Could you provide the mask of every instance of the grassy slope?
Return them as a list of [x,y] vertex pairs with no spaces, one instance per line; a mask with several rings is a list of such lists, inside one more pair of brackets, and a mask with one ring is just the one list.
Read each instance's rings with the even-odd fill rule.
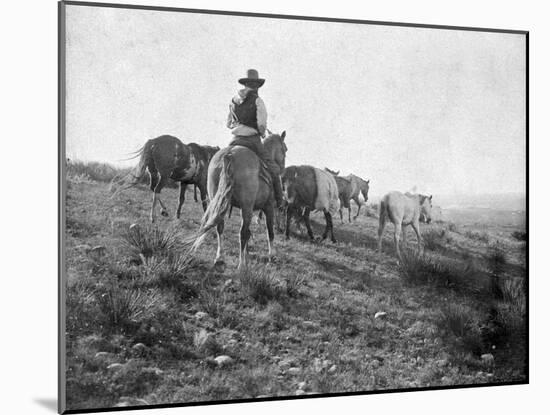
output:
[[[278,261],[266,265],[267,247],[263,225],[255,226],[250,249],[253,266],[249,278],[270,278],[282,287],[285,280],[294,281],[298,290],[280,290],[263,304],[255,300],[236,271],[239,217],[236,213],[226,224],[227,269],[222,275],[211,269],[216,243],[215,236],[208,239],[181,283],[162,284],[156,279],[145,281],[140,275],[140,265],[132,265],[130,252],[122,237],[133,222],[146,228],[152,193],[144,188],[132,189],[109,199],[107,184],[81,180],[69,182],[67,206],[68,337],[68,408],[73,409],[133,404],[179,402],[294,395],[299,389],[309,393],[355,391],[524,380],[524,351],[520,339],[506,338],[495,345],[482,342],[480,347],[471,348],[445,324],[444,312],[450,303],[460,306],[476,321],[484,321],[489,311],[487,301],[457,290],[427,285],[404,284],[392,253],[390,225],[386,231],[383,259],[379,262],[375,250],[377,219],[363,216],[354,224],[341,224],[335,219],[337,244],[308,242],[299,232],[288,242],[277,234]],[[148,304],[144,311],[123,324],[109,322],[97,287],[105,280],[117,280],[131,279],[144,294],[138,301]],[[479,269],[487,269],[487,243],[465,236],[466,226],[458,226],[456,232],[446,231],[445,245],[434,248],[430,256],[475,261]],[[202,211],[189,194],[180,220],[160,218],[160,227],[174,229],[182,239],[197,229]],[[497,233],[506,253],[506,273],[523,272],[521,244],[496,227],[485,230],[491,242]],[[177,190],[166,189],[162,196],[172,215],[176,204]],[[219,368],[212,358],[228,354],[234,362]],[[495,358],[494,366],[482,363],[479,355],[492,352]],[[104,256],[86,252],[97,244],[107,248]],[[322,216],[314,216],[314,231],[320,235]],[[409,230],[409,245],[415,246],[414,234]],[[374,319],[379,310],[388,313],[385,317]],[[196,315],[200,310],[209,314],[201,318]],[[439,231],[447,225],[431,226]]]

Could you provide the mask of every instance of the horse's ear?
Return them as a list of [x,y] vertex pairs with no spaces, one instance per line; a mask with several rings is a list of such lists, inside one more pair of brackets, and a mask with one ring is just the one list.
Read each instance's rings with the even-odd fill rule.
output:
[[370,179],[366,181],[367,184],[371,183],[370,182]]
[[434,195],[430,195],[429,198],[430,202],[432,200],[432,196]]
[[284,140],[286,136],[286,130],[282,132],[281,136],[280,136],[282,141],[284,141]]

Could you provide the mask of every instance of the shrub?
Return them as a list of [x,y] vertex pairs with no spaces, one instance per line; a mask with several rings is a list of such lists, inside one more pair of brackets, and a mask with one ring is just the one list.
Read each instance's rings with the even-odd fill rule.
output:
[[116,168],[109,164],[96,162],[85,162],[76,160],[78,161],[71,161],[67,163],[67,177],[76,181],[88,181],[90,180],[102,182],[111,182],[116,177],[121,177],[130,172],[130,169],[124,169]]
[[448,235],[446,229],[435,230],[437,229],[430,229],[429,231],[424,233],[422,236],[423,241],[426,248],[432,251],[442,250],[446,249],[446,245],[452,242],[452,236]]
[[162,381],[162,371],[156,367],[145,367],[146,362],[138,360],[130,360],[124,364],[121,368],[114,372],[108,383],[108,388],[112,394],[120,396],[143,396],[151,392]]
[[246,291],[248,295],[261,305],[265,305],[271,300],[279,300],[284,292],[284,288],[276,277],[270,272],[268,268],[257,266],[257,267],[248,269],[242,272],[240,276],[241,287]]
[[503,276],[505,271],[506,259],[506,255],[500,244],[497,242],[490,247],[487,258],[489,263],[489,269],[491,278],[493,295],[498,298],[502,298],[504,294],[503,291]]
[[526,317],[525,298],[522,305],[513,304],[499,303],[496,310],[495,320],[499,327],[501,327],[503,336],[508,340],[521,341],[526,335]]
[[491,269],[494,274],[499,274],[503,272],[503,266],[507,264],[507,259],[506,254],[503,248],[501,242],[497,241],[489,248],[488,257],[491,267]]
[[223,314],[224,309],[226,302],[226,297],[224,292],[213,289],[205,289],[200,292],[199,296],[199,300],[201,309],[208,313],[212,318],[217,318]]
[[500,289],[502,295],[502,299],[513,306],[519,314],[526,314],[526,282],[524,278],[520,277],[510,277],[508,278],[501,278]]
[[195,333],[193,339],[193,343],[195,347],[198,351],[207,355],[214,355],[219,353],[223,351],[222,347],[217,341],[213,335],[208,333],[205,329],[202,329]]
[[152,226],[142,227],[138,225],[132,225],[128,231],[124,235],[124,240],[136,259],[140,259],[144,263],[154,255],[167,255],[175,249],[177,245],[177,233],[174,228],[163,230],[156,226]]
[[456,224],[452,222],[448,222],[447,225],[447,229],[451,232],[459,233],[458,232],[458,230]]
[[160,296],[156,290],[148,290],[135,287],[125,287],[116,279],[102,284],[95,290],[94,295],[96,301],[102,313],[110,324],[119,328],[146,317],[154,312],[154,309],[160,304]]
[[292,274],[291,276],[285,278],[285,286],[286,294],[290,297],[296,297],[299,295],[299,291],[300,287],[304,285],[305,279],[305,277],[301,275]]
[[78,328],[88,327],[89,323],[95,320],[94,299],[94,290],[92,288],[80,283],[73,284],[67,284],[66,295],[66,318],[67,332],[74,334]]
[[512,234],[512,238],[513,237],[519,241],[527,241],[528,239],[528,237],[527,232],[518,231],[514,231]]
[[479,241],[485,243],[489,243],[490,239],[489,235],[486,231],[482,233],[469,230],[465,232],[465,236],[473,240]]
[[479,356],[483,349],[483,342],[480,328],[478,320],[475,316],[475,311],[461,304],[454,304],[452,303],[442,307],[439,322],[441,328],[449,332],[456,337],[460,345],[467,350]]
[[473,262],[466,262],[451,260],[438,260],[425,254],[419,255],[411,250],[407,250],[402,253],[403,260],[399,264],[399,272],[406,282],[413,284],[429,284],[438,287],[445,287],[477,293],[485,293],[489,288],[481,274],[475,267]]

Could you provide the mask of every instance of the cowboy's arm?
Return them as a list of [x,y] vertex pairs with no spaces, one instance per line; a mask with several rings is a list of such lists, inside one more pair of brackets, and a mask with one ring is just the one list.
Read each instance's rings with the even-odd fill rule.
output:
[[233,111],[233,106],[231,103],[229,106],[229,110],[226,124],[227,128],[233,128],[234,124],[235,117]]
[[259,134],[263,137],[267,128],[267,113],[265,105],[263,101],[259,96],[256,100],[256,114],[258,129]]

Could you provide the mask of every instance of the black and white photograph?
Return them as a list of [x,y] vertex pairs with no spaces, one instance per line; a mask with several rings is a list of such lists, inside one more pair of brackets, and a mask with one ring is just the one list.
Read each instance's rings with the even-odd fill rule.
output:
[[66,2],[59,3],[60,99],[60,411],[88,411],[322,397],[402,391],[420,391],[479,386],[523,385],[529,382],[528,313],[528,31],[441,26],[299,16]]

